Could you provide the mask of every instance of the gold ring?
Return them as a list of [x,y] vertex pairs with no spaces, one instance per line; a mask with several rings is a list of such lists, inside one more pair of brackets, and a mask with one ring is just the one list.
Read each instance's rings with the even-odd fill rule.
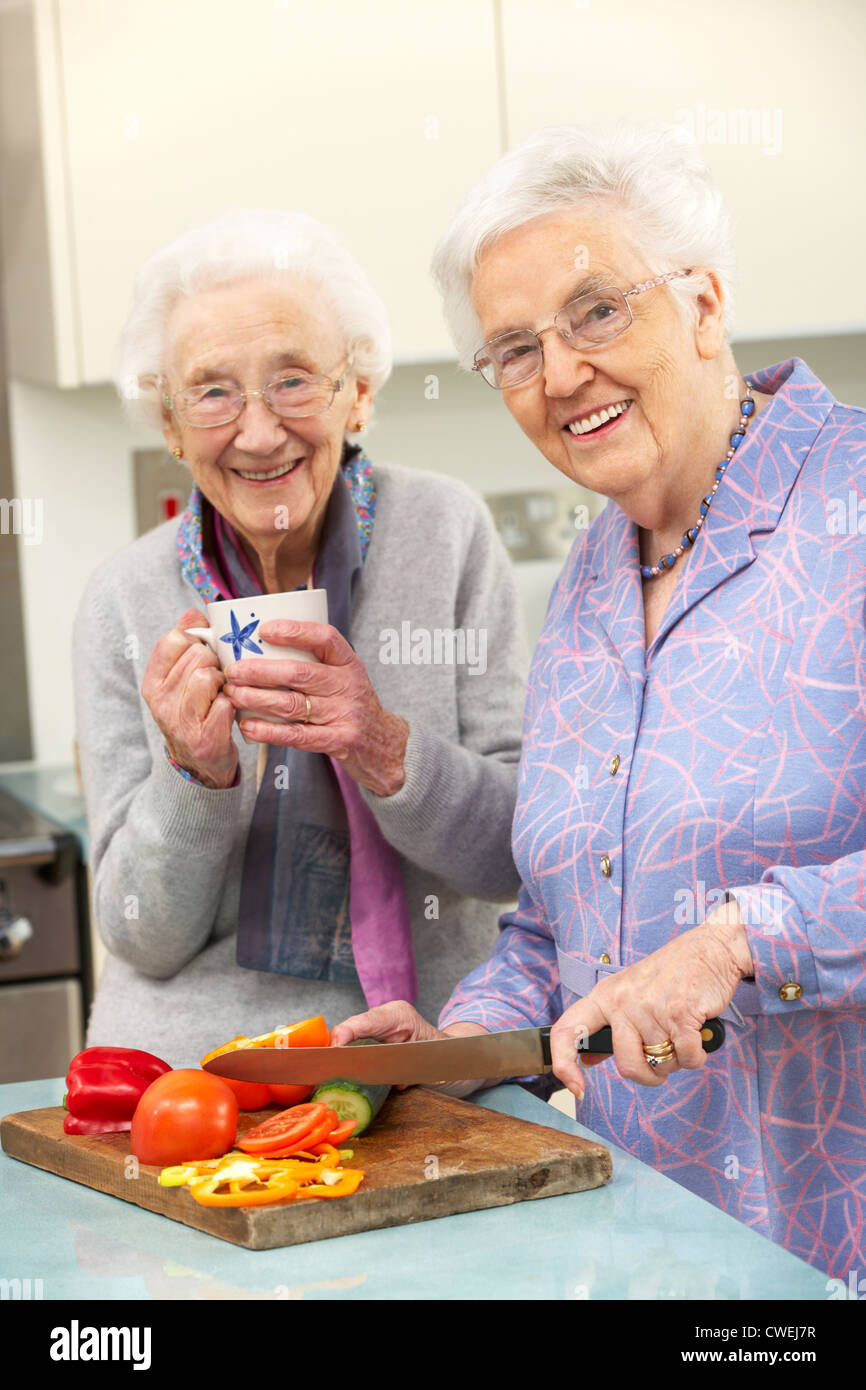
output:
[[310,718],[311,708],[311,704],[309,696],[305,694],[306,708],[306,713],[304,718],[301,722],[305,724],[309,722]]
[[648,1065],[654,1069],[669,1061],[676,1059],[676,1052],[672,1041],[668,1039],[665,1043],[656,1045],[644,1045],[644,1058]]

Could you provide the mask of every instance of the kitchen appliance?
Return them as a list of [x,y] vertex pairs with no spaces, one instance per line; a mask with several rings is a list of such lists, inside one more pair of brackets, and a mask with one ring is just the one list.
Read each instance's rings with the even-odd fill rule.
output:
[[13,1082],[65,1075],[69,1061],[83,1046],[84,1024],[92,995],[92,967],[89,947],[87,881],[78,837],[0,791],[0,1082]]

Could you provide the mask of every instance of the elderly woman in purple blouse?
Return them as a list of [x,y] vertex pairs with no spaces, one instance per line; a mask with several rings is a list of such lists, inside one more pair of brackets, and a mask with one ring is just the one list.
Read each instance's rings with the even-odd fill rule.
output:
[[[544,131],[503,158],[471,194],[437,250],[434,268],[461,359],[498,392],[519,426],[561,474],[611,499],[602,514],[574,544],[552,596],[530,675],[513,845],[523,883],[517,909],[503,916],[495,952],[459,984],[438,1021],[448,1035],[552,1024],[554,1075],[582,1102],[579,1118],[595,1131],[836,1277],[866,1259],[866,797],[866,539],[849,519],[866,460],[866,413],[838,403],[799,357],[743,378],[730,347],[732,253],[728,221],[697,152],[666,131],[624,128],[604,137],[570,127]],[[408,1005],[389,1004],[345,1021],[332,1036],[337,1044],[368,1033],[395,1041],[440,1035]],[[612,1029],[613,1059],[578,1054],[580,1039],[608,1024]],[[699,1034],[706,1019],[721,1016],[726,1043],[709,1057]]]

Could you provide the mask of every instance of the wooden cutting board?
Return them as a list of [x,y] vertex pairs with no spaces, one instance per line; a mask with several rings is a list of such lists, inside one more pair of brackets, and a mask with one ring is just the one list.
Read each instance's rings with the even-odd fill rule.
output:
[[[185,1188],[165,1188],[158,1185],[159,1168],[129,1161],[129,1132],[95,1136],[69,1136],[63,1132],[63,1108],[51,1107],[8,1115],[0,1121],[0,1142],[8,1155],[252,1250],[280,1247],[598,1187],[608,1182],[612,1171],[611,1154],[600,1144],[417,1087],[390,1095],[368,1134],[350,1142],[354,1153],[350,1166],[366,1170],[360,1190],[348,1197],[259,1208],[211,1208],[198,1204]],[[239,1135],[274,1111],[241,1113]]]

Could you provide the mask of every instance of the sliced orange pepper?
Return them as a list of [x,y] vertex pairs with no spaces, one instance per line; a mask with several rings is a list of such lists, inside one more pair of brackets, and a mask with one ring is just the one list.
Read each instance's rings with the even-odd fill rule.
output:
[[333,1144],[326,1142],[316,1146],[314,1152],[316,1157],[320,1157],[320,1163],[316,1165],[327,1169],[338,1167],[340,1162],[340,1152]]
[[330,1033],[323,1016],[317,1016],[294,1024],[287,1025],[262,1035],[258,1035],[248,1041],[252,1047],[288,1047],[311,1046],[328,1046],[330,1041]]
[[[201,1061],[202,1066],[214,1058],[235,1050],[269,1047],[328,1046],[330,1041],[329,1030],[323,1016],[316,1016],[251,1038],[240,1034],[228,1043],[208,1053]],[[292,1107],[308,1099],[315,1090],[315,1085],[272,1085],[261,1083],[235,1081],[229,1078],[222,1078],[236,1094],[240,1108],[244,1110],[258,1110],[272,1103],[285,1107]]]
[[252,1040],[243,1035],[239,1035],[228,1043],[208,1053],[201,1061],[202,1066],[215,1057],[220,1056],[232,1051],[245,1049],[253,1046]]
[[196,1201],[203,1205],[214,1206],[229,1206],[268,1205],[294,1199],[299,1189],[297,1181],[287,1173],[282,1172],[245,1179],[229,1179],[226,1184],[228,1191],[222,1193],[216,1189],[221,1185],[219,1174],[194,1180],[189,1183],[190,1192]]
[[300,1187],[296,1194],[297,1199],[312,1198],[324,1198],[339,1197],[352,1194],[357,1190],[365,1175],[363,1170],[357,1170],[345,1169],[342,1173],[338,1182],[333,1184],[314,1183]]
[[318,1159],[289,1158],[285,1160],[261,1157],[254,1158],[236,1150],[220,1159],[200,1161],[164,1169],[159,1180],[165,1186],[187,1185],[196,1201],[204,1205],[232,1207],[286,1203],[300,1196],[325,1197],[348,1195],[356,1190],[364,1176],[363,1170],[344,1170],[339,1167],[341,1154],[334,1146],[322,1144]]

